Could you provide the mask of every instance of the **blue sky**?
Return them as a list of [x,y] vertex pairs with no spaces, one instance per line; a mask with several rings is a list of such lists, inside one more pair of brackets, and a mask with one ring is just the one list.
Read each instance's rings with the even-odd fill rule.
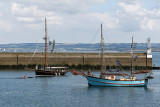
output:
[[55,39],[57,43],[84,43],[99,42],[100,37],[100,33],[96,33],[99,29],[101,21],[103,25],[103,30],[105,41],[111,43],[128,43],[131,41],[131,37],[134,36],[136,42],[140,42],[141,43],[146,42],[146,38],[150,37],[152,43],[159,43],[160,39],[160,0],[4,0],[0,2],[0,34],[1,40],[0,44],[19,43],[39,43],[44,42],[42,38],[43,38],[44,34],[44,20],[46,16],[48,24],[48,35],[50,40]]

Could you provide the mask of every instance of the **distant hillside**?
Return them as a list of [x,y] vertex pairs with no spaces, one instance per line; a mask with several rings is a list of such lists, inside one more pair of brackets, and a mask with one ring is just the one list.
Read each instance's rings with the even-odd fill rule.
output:
[[[100,45],[99,43],[89,44],[80,43],[76,44],[59,43],[56,43],[55,46],[54,52],[84,52],[88,53],[91,52],[95,52],[99,53],[100,51]],[[0,44],[0,52],[3,52],[4,48],[6,52],[34,52],[37,48],[37,52],[43,52],[44,50],[44,43],[21,43],[17,44]],[[105,52],[130,52],[130,50],[131,44],[129,43],[112,43],[110,44],[105,44]],[[146,52],[146,43],[138,43],[136,46],[135,51],[138,52]],[[151,43],[152,48],[152,52],[153,51],[155,52],[160,51],[160,43],[153,43],[152,45]],[[48,53],[51,49],[51,46],[48,45]]]

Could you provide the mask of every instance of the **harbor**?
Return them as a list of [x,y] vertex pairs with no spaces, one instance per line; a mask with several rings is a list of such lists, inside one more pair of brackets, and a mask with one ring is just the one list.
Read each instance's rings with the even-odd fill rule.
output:
[[[159,79],[160,75],[160,70],[152,70],[154,79],[150,80],[147,87],[102,87],[88,86],[87,81],[84,77],[80,76],[75,76],[71,74],[71,72],[68,73],[64,76],[42,77],[37,77],[35,76],[35,72],[31,70],[12,70],[14,69],[6,70],[8,69],[2,70],[1,68],[0,73],[0,85],[1,95],[0,106],[4,106],[6,107],[11,105],[14,106],[25,106],[23,105],[32,106],[36,106],[43,107],[47,105],[48,106],[56,106],[61,107],[72,106],[76,106],[83,107],[84,105],[88,107],[93,106],[106,106],[106,104],[111,106],[112,107],[116,107],[120,106],[127,107],[131,105],[134,107],[138,106],[142,107],[144,106],[149,107],[154,105],[156,107],[160,105],[159,100],[160,97],[159,92],[160,83]],[[153,52],[153,63],[158,66],[159,66],[159,62],[160,54],[159,52]],[[95,70],[91,73],[98,76],[99,72],[100,71]],[[24,73],[26,77],[32,77],[34,78],[29,78],[23,79],[23,77]],[[86,74],[89,70],[83,70]],[[139,75],[142,76],[143,78],[143,75]],[[128,71],[127,69],[126,72]]]
[[0,1],[1,10],[0,13],[0,69],[0,107],[83,107],[160,107],[160,59],[160,41],[159,37],[160,31],[160,9],[158,5],[160,1],[147,1],[130,0],[132,1],[124,0],[115,1],[111,0],[95,0],[91,1],[69,0],[59,0],[55,1],[49,0],[43,1],[45,0],[33,1],[35,0],[11,1]]

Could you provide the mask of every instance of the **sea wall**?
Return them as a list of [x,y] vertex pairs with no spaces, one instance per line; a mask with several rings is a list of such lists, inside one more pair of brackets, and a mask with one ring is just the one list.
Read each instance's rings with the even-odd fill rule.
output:
[[[62,65],[74,66],[72,65],[76,66],[80,65],[83,66],[87,65],[92,66],[100,66],[101,62],[101,58],[99,54],[97,53],[48,53],[47,64],[50,65],[59,65],[64,66]],[[6,65],[9,66],[16,66],[20,65],[27,66],[28,64],[31,65],[37,65],[35,64],[43,65],[44,63],[44,53],[35,53],[37,54],[29,53],[0,53],[0,66]],[[104,58],[105,56],[105,62],[106,66],[113,66],[117,65],[116,59],[117,60],[119,60],[121,65],[124,66],[130,66],[131,59],[130,53],[105,53]],[[152,58],[146,58],[146,53],[136,53],[136,54],[139,58],[135,61],[134,62],[134,66],[152,67]]]

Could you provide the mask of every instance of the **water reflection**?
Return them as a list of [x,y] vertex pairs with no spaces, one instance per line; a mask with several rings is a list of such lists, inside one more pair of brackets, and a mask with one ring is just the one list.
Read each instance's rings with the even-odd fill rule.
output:
[[[145,99],[145,93],[147,97],[147,95],[150,95],[152,98],[153,96],[153,89],[149,87],[100,87],[92,86],[88,86],[87,90],[88,94],[89,95],[93,97],[93,99],[96,98],[97,100],[98,107],[99,106],[106,106],[106,104],[110,104],[110,106],[118,105],[119,106],[129,106],[131,102],[133,102],[135,101],[140,102],[137,100],[144,99]],[[135,102],[135,104],[137,103]],[[134,103],[132,104],[134,105]]]

